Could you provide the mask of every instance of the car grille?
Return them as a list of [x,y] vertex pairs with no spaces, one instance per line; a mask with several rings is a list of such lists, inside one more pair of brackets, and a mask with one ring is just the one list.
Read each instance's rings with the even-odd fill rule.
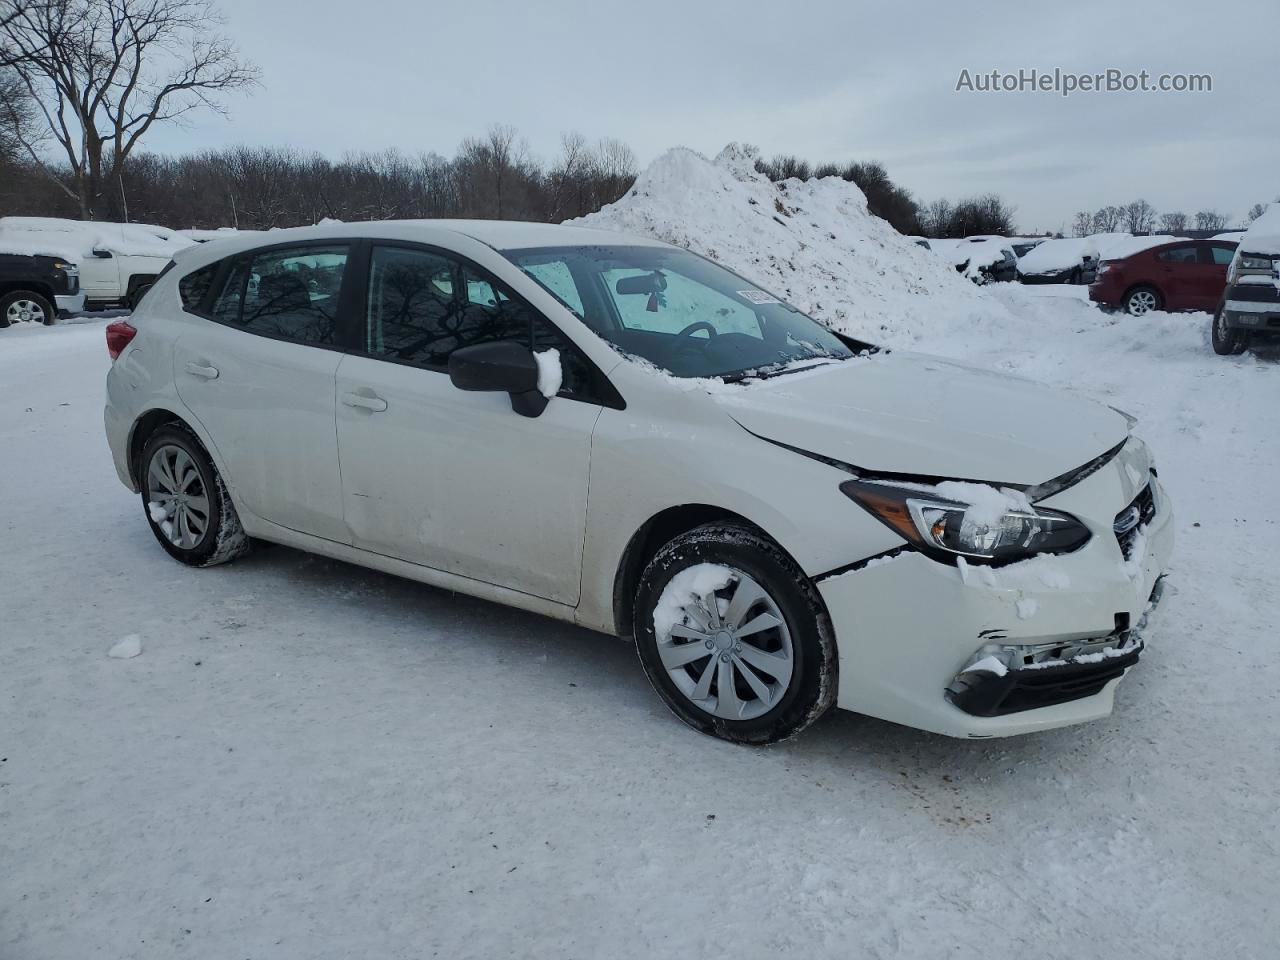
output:
[[1117,514],[1113,523],[1113,529],[1125,559],[1132,559],[1134,544],[1139,531],[1155,517],[1155,500],[1150,482],[1128,506]]

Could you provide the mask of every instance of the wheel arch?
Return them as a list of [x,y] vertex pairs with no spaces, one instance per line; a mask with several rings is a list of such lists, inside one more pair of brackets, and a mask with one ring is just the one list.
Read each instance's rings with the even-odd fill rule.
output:
[[200,429],[187,418],[167,408],[157,407],[144,412],[136,419],[130,431],[128,442],[128,465],[131,480],[136,488],[141,488],[142,471],[141,456],[147,441],[156,430],[169,423],[179,424],[190,431],[213,462],[220,475],[227,478],[222,465],[218,460],[211,446],[202,435]]
[[10,281],[0,281],[0,296],[6,296],[13,293],[29,292],[43,297],[49,301],[51,305],[55,303],[55,294],[52,286],[39,281],[12,280]]
[[620,558],[614,578],[612,604],[615,632],[625,639],[631,639],[635,597],[640,577],[648,564],[662,547],[676,537],[697,527],[713,522],[734,522],[749,528],[771,541],[790,557],[790,553],[766,530],[749,518],[727,508],[701,503],[686,503],[666,508],[650,517],[631,536]]

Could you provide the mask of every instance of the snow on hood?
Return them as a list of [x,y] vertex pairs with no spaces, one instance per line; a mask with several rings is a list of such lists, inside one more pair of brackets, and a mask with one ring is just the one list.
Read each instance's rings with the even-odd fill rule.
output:
[[1249,226],[1240,242],[1239,250],[1243,252],[1270,255],[1280,255],[1280,203],[1273,203]]
[[195,242],[163,226],[133,223],[126,224],[34,217],[2,217],[0,221],[0,252],[52,256],[78,263],[92,257],[94,249],[104,249],[121,256],[148,256],[168,260],[178,251]]
[[758,436],[875,472],[902,473],[1004,484],[1037,485],[1080,466],[1123,441],[1128,433],[1128,421],[1116,411],[1071,393],[944,359],[895,351],[762,381],[742,389],[712,391],[709,396],[736,422]]
[[872,342],[908,345],[924,342],[938,328],[965,326],[996,313],[1008,321],[1008,313],[934,253],[919,246],[867,211],[865,197],[856,185],[836,177],[805,180],[790,179],[776,185],[755,170],[756,150],[731,143],[713,161],[687,148],[676,148],[660,156],[643,172],[626,196],[597,212],[570,222],[579,225],[644,235],[693,250],[727,266],[838,331]]

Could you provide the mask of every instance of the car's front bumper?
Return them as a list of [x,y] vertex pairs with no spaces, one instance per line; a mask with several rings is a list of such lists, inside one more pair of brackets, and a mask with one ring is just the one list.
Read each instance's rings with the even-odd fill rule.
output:
[[65,317],[79,314],[84,311],[86,303],[85,293],[83,291],[73,294],[62,294],[54,296],[57,312],[60,317]]
[[[971,738],[999,737],[1053,728],[1105,717],[1110,711],[1122,670],[1103,677],[1084,663],[1067,663],[1057,676],[1065,681],[1101,677],[1101,684],[1080,683],[1068,697],[1024,698],[1010,712],[989,711],[955,696],[956,684],[988,648],[1102,647],[1119,632],[1143,623],[1173,547],[1172,512],[1156,479],[1157,511],[1143,532],[1141,549],[1127,562],[1109,523],[1133,489],[1123,481],[1120,465],[1115,464],[1044,502],[1087,520],[1095,536],[1075,554],[1041,558],[1000,568],[950,566],[909,550],[883,562],[817,581],[835,629],[840,656],[839,707],[946,735]],[[1122,654],[1139,650],[1137,638]],[[1032,680],[1023,673],[1015,681]]]

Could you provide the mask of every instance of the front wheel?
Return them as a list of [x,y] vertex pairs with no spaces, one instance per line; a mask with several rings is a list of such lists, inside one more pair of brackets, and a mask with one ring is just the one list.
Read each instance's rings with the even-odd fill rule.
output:
[[233,560],[249,551],[251,542],[244,532],[226,487],[200,442],[184,424],[172,423],[161,427],[147,440],[142,453],[139,485],[147,521],[160,544],[174,558],[190,566],[207,567]]
[[56,311],[52,303],[45,297],[40,294],[29,291],[13,291],[0,297],[0,328],[7,327],[16,322],[28,322],[52,325],[56,319]]
[[1230,328],[1227,324],[1224,309],[1219,308],[1214,318],[1211,331],[1211,340],[1213,348],[1216,354],[1225,356],[1242,354],[1249,346],[1249,335],[1244,332]]
[[644,571],[636,597],[634,629],[639,657],[651,684],[677,717],[702,732],[740,743],[766,744],[793,737],[825,713],[835,701],[838,665],[833,631],[818,592],[792,559],[777,545],[749,527],[726,523],[705,525],[681,535],[662,548]]

